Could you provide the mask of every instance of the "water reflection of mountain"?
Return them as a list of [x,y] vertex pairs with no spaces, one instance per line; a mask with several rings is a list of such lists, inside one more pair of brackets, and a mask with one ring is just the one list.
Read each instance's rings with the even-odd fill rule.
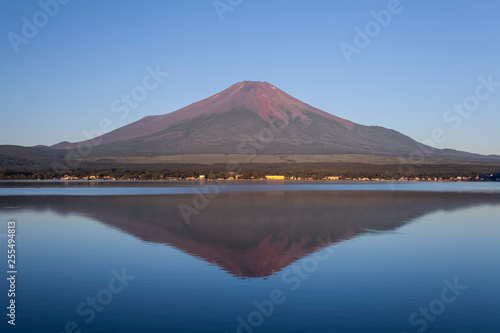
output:
[[60,214],[74,213],[88,216],[133,235],[145,241],[167,244],[219,266],[237,277],[264,277],[282,269],[297,260],[328,245],[360,235],[370,230],[394,230],[415,218],[434,211],[455,209],[482,204],[500,204],[500,194],[460,193],[353,191],[322,191],[312,192],[293,192],[227,193],[211,199],[209,205],[197,215],[192,215],[190,224],[184,223],[177,206],[181,203],[192,204],[193,195],[121,196],[26,196],[0,197],[0,208],[19,206],[23,209],[55,211]]

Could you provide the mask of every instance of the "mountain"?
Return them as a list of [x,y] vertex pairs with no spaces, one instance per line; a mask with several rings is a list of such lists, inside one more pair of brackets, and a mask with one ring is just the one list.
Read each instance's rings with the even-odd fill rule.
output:
[[[423,145],[396,131],[377,126],[364,126],[333,115],[309,105],[293,97],[268,82],[243,81],[235,84],[223,91],[205,99],[168,114],[147,117],[106,134],[88,144],[100,143],[92,150],[92,157],[151,157],[194,154],[231,154],[268,156],[283,155],[336,155],[340,154],[390,157],[407,156],[415,151],[430,151],[437,159],[458,158],[474,159],[480,155],[461,153],[451,150],[437,150]],[[51,148],[66,149],[76,148],[78,143],[62,142]]]
[[[238,138],[243,140],[247,135],[254,136],[263,128],[272,125],[273,120],[279,121],[279,125],[283,124],[288,128],[279,138],[289,137],[299,130],[307,133],[302,140],[311,141],[318,136],[312,132],[319,121],[326,121],[332,125],[335,130],[352,131],[356,125],[348,120],[337,117],[313,107],[298,100],[266,82],[259,82],[243,81],[235,84],[223,91],[210,97],[173,112],[158,116],[150,116],[106,134],[99,139],[99,146],[118,147],[140,147],[149,151],[160,149],[168,149],[168,153],[190,153],[207,152],[206,147],[212,153],[237,153]],[[76,147],[76,143],[63,142],[53,146],[53,148],[71,148]],[[280,140],[294,148],[298,148],[301,144]],[[318,141],[326,141],[320,137]]]
[[[57,151],[56,156],[85,147],[86,154],[77,154],[76,159],[96,162],[153,163],[224,163],[231,159],[241,163],[336,162],[354,162],[382,164],[400,163],[399,157],[420,156],[425,153],[426,162],[500,162],[500,156],[486,156],[447,149],[442,150],[428,147],[394,130],[381,127],[360,125],[318,109],[291,96],[270,83],[264,82],[244,81],[235,84],[217,94],[168,114],[147,117],[88,141],[74,143],[62,142],[50,147],[36,147],[44,157],[51,156],[50,149]],[[0,154],[22,159],[26,157],[21,148],[11,146],[0,150]],[[20,153],[14,155],[6,153],[5,149]]]

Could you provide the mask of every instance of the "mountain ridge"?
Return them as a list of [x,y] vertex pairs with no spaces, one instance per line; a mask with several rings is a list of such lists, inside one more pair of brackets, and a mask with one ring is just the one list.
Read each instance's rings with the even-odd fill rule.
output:
[[[0,147],[0,154],[21,158],[40,155],[46,160],[62,154],[74,156],[77,160],[97,162],[104,161],[122,163],[149,163],[153,160],[184,163],[187,155],[189,163],[202,164],[224,163],[220,156],[240,156],[238,163],[251,162],[258,154],[258,163],[278,163],[308,162],[308,158],[315,162],[355,162],[380,164],[381,158],[392,164],[401,163],[400,159],[411,160],[412,156],[424,156],[423,163],[474,162],[487,162],[500,163],[500,155],[487,156],[450,149],[439,149],[424,145],[395,130],[382,127],[361,125],[321,110],[299,100],[268,82],[254,81],[241,81],[213,95],[175,111],[165,114],[148,116],[93,139],[71,143],[64,141],[49,147],[26,148],[9,146]],[[343,156],[338,159],[331,156]]]
[[[291,120],[298,118],[305,124],[310,124],[312,120],[301,112],[300,107],[304,109],[339,122],[348,130],[353,130],[354,123],[313,107],[291,96],[268,82],[252,81],[241,81],[216,94],[175,111],[166,114],[146,116],[135,122],[103,135],[100,141],[99,145],[125,140],[147,135],[173,126],[182,122],[192,120],[204,116],[221,115],[229,110],[238,109],[246,109],[255,113],[268,124],[272,122],[271,117],[282,120],[287,126]],[[64,141],[51,146],[52,148],[65,149],[72,148],[76,143],[70,143]],[[279,109],[281,105],[285,110]]]
[[[146,156],[208,153],[217,154],[229,154],[242,153],[240,143],[253,138],[258,140],[258,136],[275,122],[281,123],[280,131],[274,131],[271,140],[261,139],[263,148],[259,149],[259,154],[362,154],[389,155],[393,156],[425,147],[425,146],[396,131],[378,126],[364,126],[336,116],[316,108],[295,98],[268,82],[252,81],[241,81],[218,93],[173,112],[161,115],[149,116],[105,134],[98,138],[86,141],[93,141],[93,156],[138,156],[142,154]],[[51,147],[61,149],[76,149],[80,143],[68,143],[64,142]]]

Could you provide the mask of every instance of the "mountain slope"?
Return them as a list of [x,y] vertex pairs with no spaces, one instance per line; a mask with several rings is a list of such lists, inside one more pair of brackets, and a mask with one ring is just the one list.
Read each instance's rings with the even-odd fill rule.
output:
[[[400,157],[407,158],[411,156],[419,157],[425,151],[425,162],[437,163],[458,162],[500,162],[500,156],[486,156],[446,149],[442,150],[428,147],[396,131],[378,126],[364,126],[322,111],[295,98],[267,82],[242,81],[217,94],[168,114],[147,117],[103,135],[96,139],[76,143],[62,142],[50,147],[34,147],[24,150],[20,147],[0,149],[0,153],[17,158],[36,157],[37,148],[44,161],[52,154],[47,152],[52,149],[57,156],[69,154],[73,158],[95,162],[108,161],[123,163],[225,163],[229,157],[243,163],[250,162],[258,163],[305,162],[352,162],[398,164]],[[85,154],[77,153],[79,148],[86,150]],[[4,150],[13,152],[17,154],[4,153]]]
[[[266,82],[243,81],[235,84],[223,91],[210,97],[168,114],[147,117],[104,135],[96,141],[101,142],[92,151],[92,157],[148,157],[193,154],[249,154],[257,152],[261,155],[287,155],[306,154],[311,155],[356,154],[393,157],[407,155],[414,151],[423,150],[432,152],[433,157],[441,159],[452,158],[476,158],[480,155],[431,149],[396,131],[381,127],[360,125],[315,108],[291,96],[274,86]],[[76,148],[78,144],[63,142],[51,148],[66,149]]]
[[[258,82],[244,81],[235,84],[223,91],[217,94],[171,113],[157,116],[149,116],[107,134],[103,135],[101,145],[116,142],[129,140],[134,138],[145,137],[149,139],[148,141],[160,140],[185,134],[188,129],[184,125],[180,132],[171,130],[166,133],[173,133],[169,136],[162,136],[164,131],[177,125],[188,123],[195,120],[212,119],[234,110],[245,110],[255,114],[266,123],[271,124],[272,119],[282,120],[287,126],[297,118],[302,124],[311,124],[313,120],[303,113],[306,110],[322,117],[333,120],[349,130],[353,129],[354,123],[322,111],[298,100],[266,82]],[[55,148],[66,148],[72,144],[61,143],[53,146]]]

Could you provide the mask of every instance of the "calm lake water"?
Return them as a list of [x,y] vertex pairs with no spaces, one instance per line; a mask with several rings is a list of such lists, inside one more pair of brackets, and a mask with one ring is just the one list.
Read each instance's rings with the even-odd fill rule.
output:
[[214,183],[162,182],[87,183],[39,182],[0,182],[0,242],[2,275],[7,276],[7,221],[16,221],[16,326],[7,325],[8,281],[2,281],[2,332],[264,332],[499,332],[500,318],[500,184],[490,183],[235,183],[221,187]]

